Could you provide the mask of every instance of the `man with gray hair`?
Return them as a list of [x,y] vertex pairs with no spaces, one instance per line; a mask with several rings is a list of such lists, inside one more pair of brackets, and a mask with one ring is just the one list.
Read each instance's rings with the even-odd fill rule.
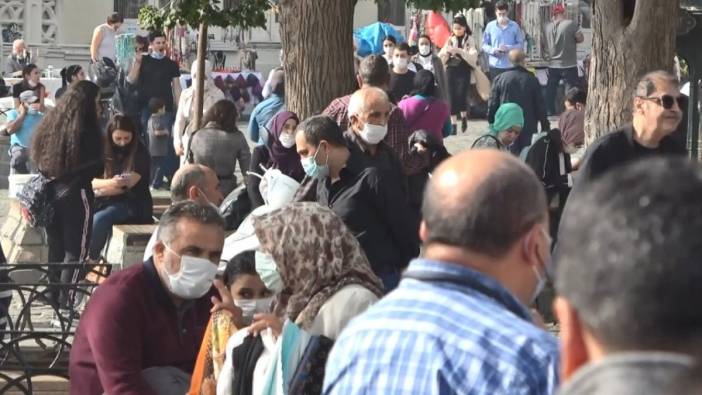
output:
[[[219,181],[217,176],[213,170],[203,165],[195,164],[186,164],[175,173],[171,186],[171,200],[173,204],[187,200],[218,207],[224,199],[219,189]],[[151,237],[145,249],[143,261],[147,261],[152,257],[154,247],[157,241],[158,227]]]
[[512,49],[508,55],[513,67],[498,75],[493,81],[492,90],[488,105],[488,123],[493,124],[495,120],[495,116],[500,106],[505,103],[516,103],[522,108],[524,115],[524,125],[518,139],[509,147],[512,153],[519,155],[524,147],[531,145],[532,135],[538,132],[537,125],[541,123],[541,131],[550,131],[550,126],[539,80],[525,67],[525,53],[520,49]]
[[373,87],[365,87],[352,94],[348,107],[349,129],[343,133],[353,157],[362,158],[363,166],[373,166],[392,177],[396,177],[400,180],[404,180],[405,176],[397,154],[383,141],[387,134],[389,117],[392,107],[387,93],[381,89]]
[[[212,287],[224,243],[224,221],[213,207],[190,201],[183,201],[173,205],[163,215],[153,258],[143,263],[112,274],[93,294],[80,320],[71,351],[69,367],[71,393],[82,394],[120,393],[149,394],[182,394],[188,391],[190,378],[215,298],[216,293]],[[231,305],[231,296],[220,282],[215,285],[222,299],[216,303],[217,307],[237,311]]]
[[7,58],[4,71],[6,77],[16,77],[20,75],[25,66],[31,64],[31,56],[26,46],[25,41],[21,39],[18,39],[13,42],[12,53]]

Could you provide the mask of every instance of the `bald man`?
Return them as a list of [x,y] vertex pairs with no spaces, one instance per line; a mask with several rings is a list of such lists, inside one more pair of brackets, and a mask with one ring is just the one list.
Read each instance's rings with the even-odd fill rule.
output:
[[26,47],[25,41],[21,39],[18,39],[13,42],[12,53],[7,58],[4,70],[5,76],[18,76],[15,74],[20,74],[25,66],[31,63],[30,54]]
[[[174,174],[171,186],[171,202],[172,204],[187,200],[194,201],[204,205],[211,205],[218,208],[224,198],[219,188],[219,180],[215,172],[211,169],[203,165],[195,164],[185,164]],[[158,227],[153,233],[146,247],[144,254],[144,262],[148,261],[153,255],[153,249],[157,242]]]
[[495,150],[469,150],[445,161],[434,174],[426,191],[423,209],[424,218],[419,233],[424,245],[423,257],[410,263],[398,288],[353,321],[338,339],[329,357],[325,375],[324,393],[328,395],[377,394],[502,394],[507,393],[552,394],[558,383],[558,352],[556,339],[533,323],[528,308],[544,284],[550,258],[546,196],[542,185],[531,170],[511,155]]
[[388,94],[384,90],[374,87],[365,87],[358,90],[351,96],[348,109],[349,125],[349,130],[345,131],[344,138],[355,157],[362,158],[364,167],[372,166],[401,180],[406,184],[404,172],[398,156],[384,140],[387,134],[389,117],[392,107]]
[[510,149],[515,155],[519,155],[523,148],[530,145],[533,134],[538,132],[538,126],[540,122],[542,131],[550,131],[550,124],[547,118],[546,108],[539,81],[525,66],[526,57],[523,51],[519,49],[514,49],[509,52],[509,59],[513,67],[496,77],[493,82],[491,95],[488,104],[488,121],[491,125],[495,120],[495,115],[500,106],[505,103],[516,103],[521,107],[524,113],[524,125],[521,133]]

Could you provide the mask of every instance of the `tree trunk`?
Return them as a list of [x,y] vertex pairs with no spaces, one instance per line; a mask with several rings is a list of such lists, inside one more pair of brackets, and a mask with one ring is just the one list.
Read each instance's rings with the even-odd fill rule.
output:
[[593,42],[585,125],[586,143],[589,144],[599,137],[632,120],[631,112],[633,96],[637,82],[645,73],[656,70],[672,71],[675,52],[675,43],[679,0],[598,0],[593,3]]
[[285,78],[285,99],[287,109],[296,113],[302,119],[321,112],[334,98],[351,93],[356,87],[354,82],[353,49],[352,37],[354,8],[356,0],[280,0],[280,33],[283,50],[283,59]]
[[195,92],[195,109],[192,122],[194,127],[189,130],[195,131],[199,129],[201,125],[201,121],[203,117],[204,97],[205,69],[205,61],[207,46],[207,34],[208,28],[206,23],[201,23],[199,29],[198,37],[197,58],[196,60],[197,68]]

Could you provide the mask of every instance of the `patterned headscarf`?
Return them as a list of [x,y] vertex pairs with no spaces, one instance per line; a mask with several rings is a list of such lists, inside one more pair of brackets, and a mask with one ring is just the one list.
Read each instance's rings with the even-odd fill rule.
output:
[[262,251],[271,254],[276,264],[282,280],[290,296],[287,303],[287,314],[289,319],[307,330],[311,327],[321,307],[339,290],[350,284],[357,284],[363,286],[381,298],[383,286],[381,282],[371,269],[368,261],[358,242],[339,217],[330,209],[315,203],[294,203],[283,208],[254,218],[254,227]]

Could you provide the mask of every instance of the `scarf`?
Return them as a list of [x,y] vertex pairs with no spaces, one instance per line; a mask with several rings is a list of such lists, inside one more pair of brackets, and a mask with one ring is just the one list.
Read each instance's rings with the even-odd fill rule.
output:
[[260,243],[261,250],[272,255],[282,280],[290,294],[286,312],[289,319],[306,330],[311,328],[321,307],[337,292],[348,285],[355,284],[363,286],[381,298],[383,291],[382,283],[372,271],[369,263],[359,243],[342,221],[331,209],[312,202],[291,204],[279,210],[254,218],[254,228]]
[[283,131],[284,124],[290,119],[293,119],[299,123],[298,117],[295,113],[288,111],[281,111],[272,120],[270,134],[266,142],[266,146],[270,155],[270,158],[267,167],[277,168],[286,175],[298,181],[304,179],[304,171],[301,166],[300,157],[297,152],[295,146],[286,149],[280,142],[279,138]]
[[490,134],[497,136],[499,132],[504,131],[512,127],[517,126],[523,127],[524,123],[524,116],[522,108],[518,104],[512,103],[505,103],[500,106],[495,115],[495,119],[492,125],[490,125]]

